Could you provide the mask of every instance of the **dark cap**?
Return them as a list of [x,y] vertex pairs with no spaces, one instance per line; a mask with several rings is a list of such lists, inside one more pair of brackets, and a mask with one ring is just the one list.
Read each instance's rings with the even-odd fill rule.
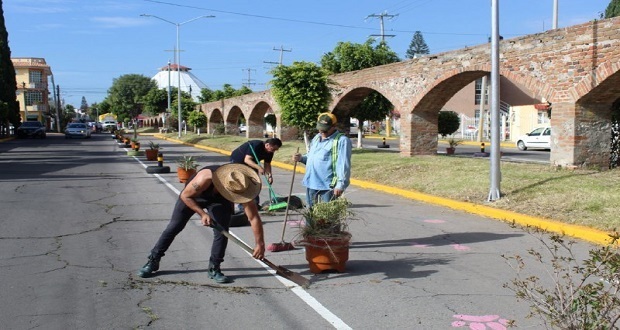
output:
[[336,116],[331,113],[321,113],[318,118],[317,124],[316,128],[320,131],[327,131],[333,126],[337,123],[337,121]]

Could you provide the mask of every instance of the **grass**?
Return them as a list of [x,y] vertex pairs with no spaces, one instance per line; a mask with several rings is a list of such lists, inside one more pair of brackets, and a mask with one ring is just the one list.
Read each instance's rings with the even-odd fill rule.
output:
[[[354,148],[352,158],[352,177],[358,179],[461,201],[484,205],[528,215],[551,219],[566,223],[586,226],[610,232],[620,228],[620,216],[617,211],[620,204],[620,169],[601,171],[585,169],[561,169],[546,165],[501,162],[501,178],[500,189],[503,197],[494,202],[487,202],[490,185],[490,173],[489,160],[485,158],[470,158],[442,156],[425,156],[403,157],[396,153],[379,150],[359,149]],[[183,141],[231,151],[248,139],[238,136],[226,136],[214,137],[203,134],[199,136],[189,133],[182,137]],[[302,140],[297,141],[285,141],[282,147],[274,156],[274,160],[283,163],[293,164],[292,156],[298,146],[303,154],[306,149]],[[173,133],[167,137],[178,139],[177,135]]]

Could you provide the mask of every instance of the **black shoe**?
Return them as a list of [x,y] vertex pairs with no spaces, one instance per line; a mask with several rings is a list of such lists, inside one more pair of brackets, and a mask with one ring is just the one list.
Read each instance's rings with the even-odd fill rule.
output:
[[230,279],[221,272],[220,268],[210,268],[208,271],[208,275],[210,279],[214,279],[217,283],[229,283]]
[[159,268],[159,260],[152,259],[148,259],[150,260],[138,271],[137,275],[143,278],[150,277],[154,271],[155,273]]

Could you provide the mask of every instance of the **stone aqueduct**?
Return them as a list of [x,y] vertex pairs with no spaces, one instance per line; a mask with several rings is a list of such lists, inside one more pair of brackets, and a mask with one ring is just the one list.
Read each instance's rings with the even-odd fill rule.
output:
[[[620,96],[620,16],[507,40],[500,41],[500,75],[523,87],[535,99],[545,99],[552,103],[552,137],[551,164],[562,166],[597,166],[605,169],[609,166],[611,135],[611,106]],[[378,91],[389,99],[401,116],[400,153],[404,156],[435,154],[438,146],[437,114],[451,97],[466,85],[490,72],[490,43],[473,47],[331,76],[336,83],[329,109],[339,117],[346,117],[350,110],[372,91]],[[208,129],[213,130],[215,125],[225,123],[226,133],[237,133],[236,124],[241,114],[247,119],[247,138],[262,137],[264,114],[271,109],[276,114],[278,131],[284,140],[296,134],[294,130],[281,126],[279,107],[268,90],[200,105],[208,120]]]

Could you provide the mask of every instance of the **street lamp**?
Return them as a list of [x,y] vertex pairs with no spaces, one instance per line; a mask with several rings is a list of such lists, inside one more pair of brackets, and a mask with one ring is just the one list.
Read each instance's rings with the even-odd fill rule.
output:
[[180,68],[181,64],[180,57],[180,44],[179,31],[180,26],[202,18],[211,18],[216,16],[209,15],[205,15],[194,18],[184,22],[178,23],[173,22],[155,15],[146,14],[142,14],[139,16],[147,17],[151,17],[156,18],[163,21],[176,26],[176,50],[175,50],[178,80],[178,137],[181,138],[181,131],[182,127],[181,124],[182,120],[181,109],[181,87]]

